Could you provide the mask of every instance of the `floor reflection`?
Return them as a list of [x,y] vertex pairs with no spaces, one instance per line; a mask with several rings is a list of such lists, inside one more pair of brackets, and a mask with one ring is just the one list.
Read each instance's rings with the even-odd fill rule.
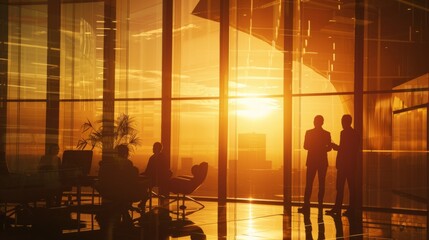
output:
[[[325,239],[325,225],[324,220],[323,209],[318,209],[317,220],[317,228],[318,230],[317,239]],[[305,234],[305,238],[308,240],[313,240],[312,227],[312,223],[310,217],[310,213],[304,213]]]
[[[116,222],[104,227],[100,227],[95,219],[95,215],[83,213],[81,218],[86,224],[79,231],[71,229],[63,230],[60,236],[56,235],[56,239],[62,240],[75,239],[85,240],[112,239],[197,239],[324,239],[426,239],[426,219],[424,215],[413,215],[377,212],[364,212],[358,217],[351,218],[344,216],[332,216],[324,214],[324,209],[312,208],[308,214],[299,214],[296,207],[292,207],[290,215],[283,214],[283,207],[275,205],[232,203],[221,205],[215,202],[204,202],[205,206],[203,210],[190,215],[184,220],[166,212],[151,212],[143,214],[133,213],[132,217],[136,221],[131,225],[122,225]],[[30,226],[8,227],[3,223],[0,232],[0,239],[47,239],[48,235],[32,230]]]

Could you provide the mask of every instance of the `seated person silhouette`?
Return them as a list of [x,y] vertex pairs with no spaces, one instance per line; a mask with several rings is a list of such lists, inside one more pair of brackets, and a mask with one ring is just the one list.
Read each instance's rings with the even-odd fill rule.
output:
[[168,183],[170,178],[172,174],[169,167],[169,159],[165,157],[166,156],[162,153],[163,145],[159,142],[155,142],[153,145],[153,155],[149,159],[147,166],[145,170],[141,175],[145,176],[149,179],[151,187],[159,187],[159,194],[162,196],[167,196],[169,192],[168,189]]
[[[51,183],[58,184],[59,186],[60,180],[60,172],[61,160],[58,155],[59,151],[59,144],[49,144],[47,148],[46,154],[41,157],[38,167],[38,172],[40,173],[49,174],[51,178],[50,179]],[[59,190],[54,191],[53,193],[46,197],[46,203],[47,207],[56,206],[61,205],[62,194],[62,190],[58,187]]]
[[125,222],[131,223],[132,219],[128,212],[131,208],[133,202],[143,201],[144,203],[148,198],[148,185],[144,182],[139,181],[139,177],[138,170],[128,158],[129,156],[129,149],[127,145],[120,145],[116,147],[117,153],[116,157],[103,159],[100,163],[99,176],[99,181],[97,185],[97,189],[103,198],[103,204],[107,207],[106,212],[110,217],[115,217]]

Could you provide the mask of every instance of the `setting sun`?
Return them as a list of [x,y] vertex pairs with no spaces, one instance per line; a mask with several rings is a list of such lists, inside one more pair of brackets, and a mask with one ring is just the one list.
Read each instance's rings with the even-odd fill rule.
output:
[[249,98],[237,99],[237,115],[240,116],[251,119],[256,119],[265,117],[271,113],[279,108],[277,101],[273,100],[274,99],[252,97],[254,98]]

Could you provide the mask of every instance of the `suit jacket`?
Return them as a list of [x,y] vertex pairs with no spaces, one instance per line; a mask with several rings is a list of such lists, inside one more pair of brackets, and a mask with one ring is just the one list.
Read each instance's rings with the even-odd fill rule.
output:
[[305,135],[304,144],[304,149],[308,150],[306,165],[308,167],[328,167],[327,151],[328,153],[331,149],[331,136],[329,132],[321,128],[320,129],[315,128],[307,130]]
[[146,168],[142,175],[148,176],[153,186],[167,186],[169,180],[172,174],[169,167],[169,159],[165,157],[163,153],[158,153],[160,154],[154,154],[150,157]]
[[338,148],[338,152],[336,160],[336,168],[339,169],[353,169],[358,154],[358,136],[356,132],[353,128],[347,128],[343,130],[342,130],[340,134],[340,142]]

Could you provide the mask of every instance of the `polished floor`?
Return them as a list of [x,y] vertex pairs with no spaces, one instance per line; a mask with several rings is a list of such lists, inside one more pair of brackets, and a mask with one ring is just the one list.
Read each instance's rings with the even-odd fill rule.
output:
[[[283,215],[283,206],[273,205],[242,203],[229,203],[224,206],[220,206],[215,202],[204,202],[205,208],[188,216],[185,222],[172,215],[167,228],[158,229],[155,235],[146,236],[147,230],[152,231],[154,225],[147,226],[141,221],[132,228],[124,228],[116,227],[116,233],[102,235],[94,215],[86,214],[81,214],[81,220],[85,222],[85,226],[78,231],[75,229],[63,230],[61,235],[54,237],[32,232],[28,227],[18,227],[3,229],[0,233],[0,239],[95,239],[223,239],[241,239],[245,240],[252,239],[377,239],[426,239],[426,217],[418,215],[364,211],[361,219],[352,219],[344,216],[334,217],[325,214],[324,210],[320,211],[313,207],[308,215],[299,214],[296,207],[292,208],[291,216]],[[156,226],[162,225],[160,218],[151,218],[157,222]],[[188,210],[192,210],[193,205],[189,203]],[[136,213],[132,217],[138,218],[140,214]],[[161,237],[162,233],[166,233]]]

